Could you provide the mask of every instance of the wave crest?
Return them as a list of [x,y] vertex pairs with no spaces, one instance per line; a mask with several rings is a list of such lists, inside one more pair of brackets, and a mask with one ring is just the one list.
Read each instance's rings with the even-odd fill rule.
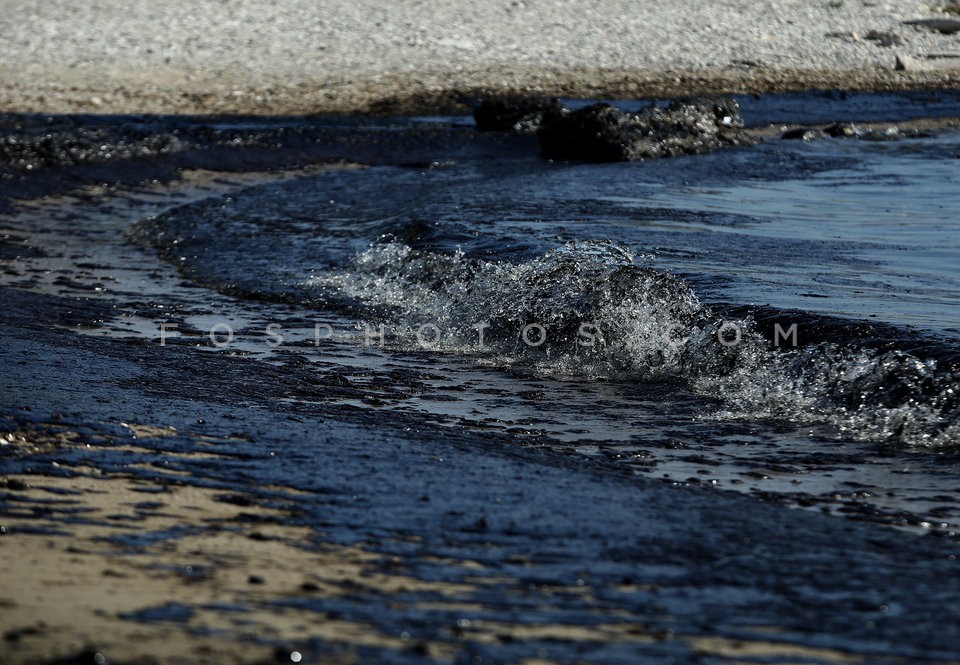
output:
[[398,347],[475,354],[496,365],[523,368],[552,375],[679,384],[720,404],[711,417],[765,419],[832,426],[840,436],[924,446],[952,445],[958,442],[958,377],[956,371],[902,351],[882,351],[826,342],[795,348],[777,346],[759,334],[751,318],[723,318],[704,305],[682,279],[644,264],[626,249],[606,240],[565,244],[536,259],[520,263],[482,261],[463,255],[418,251],[395,241],[374,245],[358,256],[349,270],[315,276],[306,285],[330,300],[353,299],[368,317],[389,324],[390,342]]

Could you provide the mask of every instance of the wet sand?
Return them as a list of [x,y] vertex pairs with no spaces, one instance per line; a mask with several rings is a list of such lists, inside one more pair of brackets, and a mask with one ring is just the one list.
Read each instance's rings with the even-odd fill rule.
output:
[[[775,624],[740,628],[732,637],[642,615],[621,599],[659,598],[663,584],[587,573],[562,581],[546,572],[555,565],[535,551],[519,550],[500,563],[489,556],[500,528],[462,529],[475,535],[475,560],[430,552],[429,535],[407,534],[405,544],[419,553],[415,558],[383,551],[383,542],[344,544],[329,541],[309,527],[296,524],[298,491],[275,487],[285,498],[286,508],[268,507],[254,497],[184,484],[182,471],[152,469],[153,479],[136,472],[108,473],[96,468],[62,466],[70,476],[18,475],[4,477],[7,511],[0,547],[0,573],[6,579],[0,599],[5,663],[69,662],[156,663],[328,663],[373,662],[400,657],[401,662],[462,662],[466,654],[504,651],[531,655],[523,663],[565,663],[573,652],[612,651],[621,659],[631,654],[658,653],[738,663],[741,658],[830,663],[897,662],[878,655],[870,660],[841,648],[804,644],[797,634]],[[65,427],[54,426],[6,434],[6,445],[38,448],[82,444],[84,437]],[[147,447],[103,440],[98,445],[133,456],[153,453],[152,443],[177,432],[131,425]],[[544,604],[531,622],[514,620],[509,607],[527,605],[534,598]],[[332,608],[358,604],[369,606],[374,620]],[[392,633],[381,624],[385,614],[407,629]],[[417,615],[429,616],[438,626],[418,626]]]

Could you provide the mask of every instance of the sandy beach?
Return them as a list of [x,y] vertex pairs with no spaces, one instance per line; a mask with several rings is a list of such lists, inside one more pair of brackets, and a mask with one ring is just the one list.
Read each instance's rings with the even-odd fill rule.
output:
[[[14,665],[138,665],[323,663],[580,665],[590,663],[951,665],[960,662],[960,507],[952,483],[956,458],[849,438],[811,453],[795,422],[716,417],[716,399],[675,384],[551,374],[460,353],[362,346],[357,306],[303,296],[327,258],[334,268],[376,238],[455,245],[435,280],[418,281],[423,265],[387,286],[429,300],[465,247],[506,218],[505,233],[480,250],[518,250],[503,265],[547,265],[531,301],[550,300],[553,276],[610,248],[602,239],[576,260],[550,265],[516,230],[529,223],[555,244],[569,232],[674,233],[654,249],[686,260],[704,249],[688,238],[732,238],[753,224],[738,199],[719,221],[681,200],[640,207],[631,183],[650,185],[650,200],[704,179],[704,198],[730,184],[776,188],[778,170],[797,187],[793,207],[804,209],[810,179],[833,168],[854,180],[873,147],[886,161],[855,184],[900,183],[899,164],[959,127],[960,15],[956,2],[819,0],[685,2],[488,0],[459,5],[421,0],[85,2],[0,2],[0,659]],[[658,181],[649,172],[588,170],[540,159],[535,135],[479,131],[462,117],[480,97],[505,93],[620,99],[824,90],[827,94],[759,100],[747,142],[724,153],[694,156]],[[777,236],[764,245],[765,220],[743,256],[770,255],[804,275],[806,257],[846,268],[848,246],[815,237],[806,256]],[[954,356],[918,333],[862,326],[852,338]],[[921,162],[946,190],[955,142]],[[308,335],[273,349],[265,323],[276,321]],[[795,289],[790,306],[835,302],[818,285]],[[219,348],[209,328],[225,321],[237,327],[237,347]],[[323,344],[309,336],[324,316],[344,334]],[[852,91],[921,91],[925,94],[849,99]],[[625,190],[575,191],[585,175]],[[650,283],[685,297],[695,291],[672,278]],[[464,218],[471,227],[447,240],[436,229]],[[811,315],[827,337],[843,323]],[[523,300],[512,291],[484,296],[478,302]],[[956,393],[945,378],[937,406]],[[840,191],[840,176],[813,191]],[[789,127],[805,140],[780,141]]]
[[[910,21],[957,19],[948,2],[866,2],[858,0],[662,3],[508,0],[471,3],[469,7],[411,0],[387,4],[376,2],[168,2],[161,5],[144,1],[80,3],[58,0],[41,4],[5,2],[0,17],[0,109],[19,112],[172,113],[287,113],[404,111],[457,107],[463,95],[518,92],[585,97],[630,98],[725,92],[760,92],[833,88],[861,90],[949,87],[960,81],[958,36],[948,24],[940,31]],[[903,71],[896,71],[897,56],[912,64]]]

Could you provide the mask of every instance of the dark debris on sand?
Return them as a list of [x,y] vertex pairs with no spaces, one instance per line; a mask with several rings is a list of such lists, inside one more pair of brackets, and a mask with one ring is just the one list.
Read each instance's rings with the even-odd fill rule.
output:
[[743,131],[744,124],[738,103],[730,98],[704,98],[674,101],[665,106],[652,104],[635,112],[627,112],[605,103],[594,104],[578,110],[572,110],[555,99],[506,97],[486,100],[475,109],[474,116],[479,130],[511,130],[522,133],[536,132],[540,143],[541,153],[547,159],[575,159],[593,162],[631,161],[709,152],[726,146],[752,145],[757,142]]

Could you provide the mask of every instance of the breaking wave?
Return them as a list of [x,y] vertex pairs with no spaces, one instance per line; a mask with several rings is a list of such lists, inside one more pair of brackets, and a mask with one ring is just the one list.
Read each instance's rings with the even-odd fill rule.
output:
[[825,341],[796,347],[761,335],[753,318],[722,317],[703,304],[682,279],[644,264],[627,249],[605,240],[564,244],[535,259],[518,263],[479,260],[462,254],[416,250],[401,242],[377,243],[358,255],[348,269],[318,274],[303,284],[320,302],[352,302],[368,321],[383,325],[388,341],[396,347],[473,354],[494,365],[528,369],[549,375],[679,384],[718,403],[712,417],[762,419],[833,427],[839,436],[914,446],[938,447],[960,443],[960,374],[951,362],[920,357],[904,350],[865,347],[852,342]]

